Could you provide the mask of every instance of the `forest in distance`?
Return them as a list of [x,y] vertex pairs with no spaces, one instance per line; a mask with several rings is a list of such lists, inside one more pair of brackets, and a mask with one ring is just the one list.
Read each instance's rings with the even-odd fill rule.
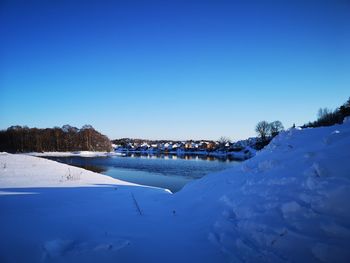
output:
[[109,152],[112,151],[111,143],[108,137],[95,130],[91,125],[85,125],[80,129],[65,124],[62,128],[58,127],[42,129],[34,128],[29,128],[25,126],[14,126],[10,127],[6,130],[0,131],[0,151],[5,151],[10,153],[23,152],[48,152],[81,151],[105,151]]
[[[16,125],[10,127],[5,130],[0,130],[0,151],[12,153],[39,152],[56,152],[79,151],[95,151],[108,152],[113,151],[112,143],[124,146],[130,143],[135,143],[140,144],[141,140],[128,138],[113,140],[111,141],[108,137],[96,130],[90,125],[85,125],[79,129],[68,124],[61,127],[47,128],[42,129]],[[303,125],[302,128],[311,128],[323,126],[329,126],[342,123],[344,118],[350,115],[350,98],[343,104],[334,110],[326,108],[320,108],[318,112],[318,116],[317,120]],[[262,149],[266,145],[284,128],[280,121],[275,121],[270,123],[266,121],[261,121],[254,127],[258,137],[254,141],[250,146],[258,150]],[[222,137],[219,141],[210,141],[209,144],[213,144],[214,148],[210,147],[210,151],[220,150],[225,144],[230,142],[226,137]],[[158,143],[163,141],[153,141]]]

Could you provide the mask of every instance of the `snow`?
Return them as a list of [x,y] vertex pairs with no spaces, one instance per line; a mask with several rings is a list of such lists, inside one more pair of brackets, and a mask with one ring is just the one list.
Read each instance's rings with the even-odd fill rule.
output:
[[129,183],[100,174],[95,173],[79,168],[67,165],[41,158],[23,155],[15,155],[3,153],[0,156],[0,183],[1,189],[10,188],[21,188],[44,187],[66,187],[89,186],[106,184],[113,185],[134,185],[136,184]]
[[87,151],[76,151],[74,152],[36,152],[24,153],[25,155],[29,155],[33,156],[42,157],[46,156],[50,157],[68,157],[72,156],[91,157],[100,157],[107,156],[124,155],[123,153],[113,152],[107,152]]
[[[249,262],[280,262],[284,261],[299,262],[350,262],[350,202],[350,150],[350,122],[344,124],[314,129],[293,129],[282,133],[252,159],[246,161],[241,165],[221,173],[209,175],[198,181],[188,185],[174,197],[180,203],[189,198],[203,194],[191,201],[188,211],[193,207],[202,207],[195,212],[203,217],[210,211],[212,216],[210,230],[206,237],[228,257],[228,261]],[[181,208],[186,211],[186,205]],[[201,204],[206,204],[204,208]]]
[[[293,129],[283,132],[254,157],[226,171],[209,175],[190,183],[174,195],[162,189],[134,185],[105,176],[36,157],[22,155],[0,154],[0,186],[2,193],[0,197],[0,262],[225,262],[349,262],[350,256],[350,141],[350,120],[341,125],[311,129]],[[72,176],[67,177],[68,168]]]

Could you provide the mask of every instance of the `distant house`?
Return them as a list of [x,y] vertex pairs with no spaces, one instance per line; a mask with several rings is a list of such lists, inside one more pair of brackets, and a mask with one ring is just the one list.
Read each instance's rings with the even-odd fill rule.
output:
[[180,147],[180,144],[176,143],[172,145],[172,149],[176,149]]
[[191,149],[192,144],[190,143],[192,142],[186,142],[185,145],[185,149]]
[[148,149],[150,146],[148,143],[144,142],[141,144],[141,148],[146,149]]
[[207,144],[207,148],[208,150],[212,150],[217,147],[216,146],[215,142],[208,142]]

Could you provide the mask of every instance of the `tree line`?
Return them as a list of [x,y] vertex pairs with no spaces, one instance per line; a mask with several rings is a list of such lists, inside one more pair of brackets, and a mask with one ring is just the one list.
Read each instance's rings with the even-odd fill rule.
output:
[[260,139],[260,140],[256,142],[256,148],[259,149],[263,148],[265,146],[271,141],[273,137],[277,136],[280,132],[284,130],[284,126],[283,126],[282,122],[277,120],[270,123],[266,121],[261,121],[256,125],[255,130],[258,135]]
[[316,121],[307,123],[302,126],[302,128],[314,127],[329,126],[336,124],[341,124],[343,121],[345,117],[350,116],[350,97],[344,104],[334,110],[333,110],[326,108],[320,108],[318,112],[318,117]]
[[9,153],[26,152],[42,152],[46,151],[50,152],[55,151],[111,151],[112,149],[110,140],[104,135],[95,130],[91,125],[86,125],[79,129],[65,124],[62,128],[58,127],[41,129],[35,128],[30,128],[26,126],[12,126],[5,130],[0,130],[0,151],[11,152]]
[[[350,97],[344,104],[334,110],[331,110],[327,108],[320,108],[318,112],[318,117],[316,121],[310,122],[300,127],[303,128],[312,128],[324,126],[329,126],[342,123],[345,117],[350,116]],[[279,121],[275,121],[270,123],[266,121],[261,121],[256,125],[255,130],[258,135],[260,140],[256,144],[256,148],[261,149],[271,141],[273,137],[274,137],[280,132],[284,130],[283,124]],[[295,127],[295,125],[292,126]]]

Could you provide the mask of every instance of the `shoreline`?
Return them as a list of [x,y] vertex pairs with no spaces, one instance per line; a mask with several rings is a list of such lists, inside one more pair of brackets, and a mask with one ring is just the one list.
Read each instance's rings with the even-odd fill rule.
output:
[[23,153],[19,153],[17,154],[26,155],[40,157],[48,156],[49,157],[71,157],[75,156],[82,157],[96,157],[115,156],[122,156],[122,154],[117,152],[112,152],[84,151],[69,151],[67,152],[33,152]]
[[255,155],[257,151],[249,147],[244,150],[237,152],[229,152],[217,151],[213,152],[205,151],[165,151],[143,150],[125,150],[127,149],[112,151],[114,152],[82,151],[78,151],[56,152],[37,152],[19,153],[15,154],[41,157],[99,157],[122,156],[126,156],[130,154],[149,155],[155,155],[153,156],[162,155],[169,155],[180,156],[193,155],[213,157],[222,158],[231,158],[243,161],[251,158]]
[[230,152],[216,151],[212,152],[206,151],[165,151],[143,150],[129,150],[125,149],[121,150],[117,150],[114,152],[118,153],[128,155],[126,154],[155,155],[174,155],[179,156],[192,155],[196,155],[222,158],[226,157],[226,158],[230,157],[234,159],[241,160],[246,160],[251,158],[256,155],[257,150],[248,147],[243,150],[238,152]]

